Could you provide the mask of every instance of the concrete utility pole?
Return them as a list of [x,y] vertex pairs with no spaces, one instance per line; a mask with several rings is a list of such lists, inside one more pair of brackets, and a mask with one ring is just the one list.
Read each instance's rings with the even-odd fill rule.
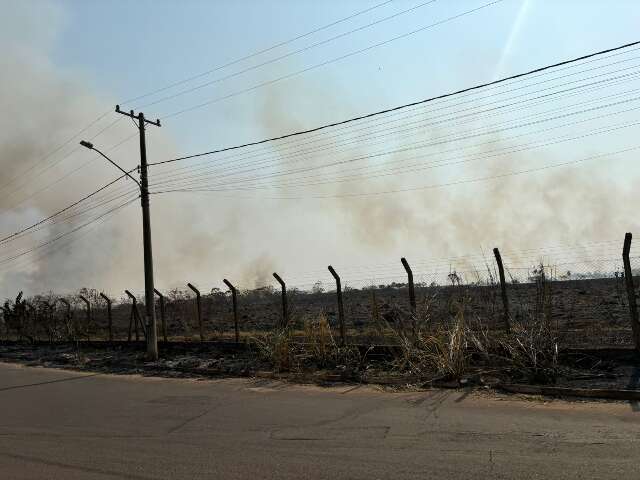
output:
[[140,166],[140,182],[136,181],[133,177],[105,155],[93,147],[92,143],[81,141],[81,145],[96,151],[132,179],[139,185],[142,210],[144,261],[145,287],[145,316],[147,347],[147,359],[153,361],[158,360],[157,328],[156,323],[154,289],[153,262],[148,183],[148,167],[146,153],[145,126],[149,124],[160,127],[160,120],[153,121],[147,120],[142,112],[135,114],[133,110],[126,112],[120,110],[120,106],[116,105],[116,112],[138,121],[137,125],[139,130],[140,150],[141,161]]

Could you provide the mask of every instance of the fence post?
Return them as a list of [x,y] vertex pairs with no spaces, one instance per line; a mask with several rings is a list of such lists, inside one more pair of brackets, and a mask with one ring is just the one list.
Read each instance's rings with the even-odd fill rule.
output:
[[501,290],[501,294],[503,305],[503,316],[504,326],[507,333],[511,331],[509,306],[507,292],[506,287],[506,283],[503,264],[502,260],[501,255],[497,247],[493,249],[493,250],[496,261],[498,268]]
[[108,325],[108,334],[109,342],[113,342],[112,322],[112,318],[111,299],[103,293],[101,291],[100,295],[106,302],[107,307]]
[[237,299],[237,294],[236,289],[227,279],[223,279],[223,281],[231,291],[232,295],[233,312],[234,318],[235,340],[236,343],[239,343],[239,326],[238,322]]
[[72,322],[71,305],[66,299],[62,298],[58,298],[58,301],[66,306],[66,311],[65,322],[69,335],[74,342],[76,339],[76,329]]
[[91,319],[91,306],[90,302],[87,298],[82,295],[79,295],[79,297],[86,305],[86,332],[87,340],[90,341],[90,337],[89,330]]
[[202,319],[201,302],[201,295],[198,289],[190,283],[186,284],[196,295],[196,303],[198,320],[200,336],[200,342],[204,341],[204,336]]
[[7,310],[3,307],[5,306],[0,305],[0,309],[3,313],[3,324],[5,328],[6,339],[7,341],[10,339],[9,326]]
[[48,301],[45,301],[48,311],[48,321],[51,325],[51,337],[54,342],[56,340],[57,332],[57,321],[55,315],[55,300],[53,304]]
[[[24,331],[29,322],[29,318],[32,318],[33,334],[32,341],[39,342],[38,329],[37,323],[38,323],[37,313],[33,305],[28,302],[24,299],[22,312],[23,314],[23,324],[22,328]],[[29,336],[25,334],[25,335],[29,340]]]
[[57,333],[58,335],[57,320],[55,314],[55,306],[56,302],[51,303],[47,301],[46,304],[48,308],[49,314],[49,321],[51,322],[52,326],[53,339],[55,340]]
[[640,326],[637,307],[633,275],[630,262],[630,250],[632,237],[632,233],[626,233],[625,236],[622,256],[624,265],[624,273],[630,313],[630,318],[634,342],[636,350],[640,352]]
[[131,340],[131,333],[132,321],[135,322],[135,337],[136,341],[139,341],[138,322],[142,326],[142,330],[146,340],[146,333],[145,326],[141,319],[138,309],[137,304],[137,298],[129,290],[125,290],[125,292],[132,301],[132,308],[130,318],[129,328],[128,335],[128,342],[132,341]]
[[336,282],[336,287],[338,306],[338,315],[340,332],[341,342],[342,347],[346,344],[345,325],[343,302],[342,294],[341,281],[339,276],[333,267],[329,264],[328,269],[334,278]]
[[10,319],[11,313],[8,309],[1,305],[0,306],[0,310],[2,310],[3,314],[3,319],[5,327],[6,340],[10,340]]
[[155,294],[159,297],[160,301],[161,328],[162,328],[163,339],[166,344],[167,341],[166,319],[165,317],[165,299],[164,295],[155,288],[154,289]]
[[405,257],[401,257],[401,262],[407,274],[408,279],[409,293],[409,298],[411,311],[412,321],[412,330],[413,338],[415,339],[417,334],[416,321],[417,323],[416,312],[417,308],[416,306],[415,291],[413,275],[412,271]]
[[282,322],[281,327],[286,328],[288,324],[289,319],[288,314],[287,295],[286,288],[286,284],[278,274],[274,272],[273,277],[278,281],[281,286],[282,294]]
[[46,330],[49,337],[49,343],[52,343],[55,333],[55,327],[54,318],[52,312],[52,304],[48,301],[43,301],[41,302],[46,308],[46,313],[44,317],[45,320]]

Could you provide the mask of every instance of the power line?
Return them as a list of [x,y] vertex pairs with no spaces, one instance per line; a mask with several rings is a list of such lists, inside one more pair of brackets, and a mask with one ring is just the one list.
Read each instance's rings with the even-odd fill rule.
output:
[[151,106],[188,94],[214,84],[219,83],[284,59],[307,51],[364,30],[406,14],[428,5],[435,3],[438,0],[429,0],[420,4],[367,24],[328,38],[312,44],[263,62],[206,82],[164,97],[140,106],[139,108],[145,108]]
[[[292,170],[267,174],[255,177],[250,177],[230,182],[235,183],[270,178],[298,173],[305,173],[311,171],[377,157],[436,146],[451,142],[472,139],[478,137],[500,133],[518,128],[522,128],[602,109],[621,104],[625,104],[640,99],[640,97],[635,97],[616,102],[572,112],[566,112],[567,107],[562,107],[563,114],[499,128],[500,124],[487,127],[482,127],[465,132],[458,132],[437,137],[426,143],[421,141],[406,145],[400,148],[359,156],[350,159],[333,161],[325,164],[301,167],[296,170]],[[543,112],[514,119],[503,123],[508,125],[516,121],[520,121],[559,110],[553,109],[549,112]],[[612,115],[610,113],[583,120],[570,122],[556,127],[569,126]],[[156,185],[184,182],[189,179],[183,177],[183,179],[173,180],[171,179],[154,183]],[[229,174],[216,175],[216,180],[229,176],[233,176],[234,172]],[[636,108],[612,113],[617,114],[635,110]],[[248,169],[239,173],[252,173],[255,169]],[[194,175],[190,178],[207,178],[198,175]]]
[[[76,228],[72,231],[65,233],[63,238],[68,241],[64,242],[58,243],[62,238],[53,239],[46,244],[42,244],[22,253],[16,257],[25,260],[25,256],[33,253],[40,249],[45,250],[47,254],[49,254],[77,240],[90,232],[85,232],[83,235],[73,236],[77,231],[81,229],[99,222],[103,222],[120,210],[133,203],[136,199],[133,199],[118,206],[81,226]],[[41,253],[41,256],[32,261],[20,264],[18,260],[18,265],[22,268],[34,263],[47,255]],[[5,260],[0,260],[0,265],[13,263],[13,269],[16,265],[13,260],[3,259]],[[50,247],[58,247],[58,249]]]
[[39,225],[25,230],[24,232],[18,233],[0,242],[0,246],[15,241],[37,232],[58,224],[68,222],[72,220],[86,215],[90,212],[110,203],[137,192],[136,188],[130,188],[127,184],[124,189],[120,188],[115,191],[101,197],[95,198],[87,205],[83,205],[83,208],[74,207],[63,214],[56,215],[50,217]]
[[[207,71],[165,86],[163,87],[127,100],[120,103],[121,105],[126,104],[142,99],[202,77],[221,69],[225,68],[288,44],[362,15],[389,4],[394,0],[387,0],[312,30],[266,48],[226,63]],[[58,152],[71,142],[107,116],[113,113],[111,109],[104,112],[84,127],[75,133],[66,140],[44,155],[31,166],[21,173],[16,175],[0,186],[0,190],[2,190],[18,179],[30,172],[43,162]],[[92,139],[100,135],[123,119],[118,118],[95,134]],[[74,149],[62,158],[55,162],[55,165],[66,159],[78,150]],[[51,166],[35,175],[39,176],[51,167]]]
[[[200,153],[176,158],[158,162],[150,163],[149,165],[157,165],[170,163],[243,148],[307,134],[369,118],[383,114],[396,111],[472,91],[530,75],[561,66],[635,46],[640,45],[640,41],[635,41],[630,43],[592,53],[531,70],[492,81],[479,84],[451,92],[390,108],[336,122],[331,123],[308,129],[268,138],[239,145],[217,149]],[[478,8],[483,8],[498,2],[493,2]]]
[[403,39],[431,28],[439,26],[504,1],[505,0],[496,0],[478,7],[433,23],[375,44],[369,46],[331,59],[279,77],[258,84],[187,108],[182,109],[161,117],[159,117],[163,120],[174,117],[242,94],[250,92],[305,73],[354,56],[391,43],[398,40]]
[[[569,76],[593,70],[588,69],[546,80],[473,99],[455,103],[451,105],[440,106],[434,109],[424,110],[422,106],[408,110],[410,112],[421,111],[383,122],[378,122],[375,118],[365,121],[358,125],[369,123],[376,121],[374,125],[367,126],[354,129],[355,124],[350,124],[337,128],[338,134],[333,133],[333,137],[341,137],[361,131],[367,131],[374,127],[380,127],[417,117],[421,117],[425,115],[481,100],[528,88]],[[170,174],[182,170],[196,171],[210,168],[208,164],[214,163],[218,166],[229,164],[233,164],[233,168],[264,163],[263,160],[238,165],[237,160],[244,160],[263,157],[266,152],[279,161],[285,158],[295,157],[301,154],[313,153],[326,150],[325,146],[340,144],[335,142],[312,150],[298,150],[287,155],[279,154],[275,157],[270,150],[265,147],[259,150],[254,150],[248,153],[238,153],[225,156],[211,161],[203,162],[195,166],[191,165],[175,168],[169,172]],[[570,91],[575,91],[574,95],[579,95],[588,91],[592,91],[633,80],[633,76],[614,82],[610,79],[600,82],[569,88],[563,91],[558,91],[543,95],[537,98],[551,97],[560,94],[565,94]],[[289,149],[313,144],[324,140],[325,130],[314,135],[310,135],[311,140],[300,142],[295,139],[278,144],[278,152]],[[534,91],[487,103],[481,106],[488,106],[498,104],[503,101],[515,99],[562,86],[587,80],[584,78],[579,80]],[[430,118],[430,121],[437,118],[446,117],[455,113],[470,112],[466,117],[471,117],[485,112],[472,112],[480,106],[472,106],[450,113],[444,113]],[[424,128],[434,123],[413,122],[408,124],[403,124],[397,132],[405,132],[407,126],[417,124]],[[517,104],[531,102],[534,98],[525,98],[524,100],[505,105],[500,105],[492,110],[496,110]],[[352,137],[348,143],[353,143],[353,139],[368,137],[374,132],[369,132],[358,137]],[[580,90],[593,85],[600,85],[588,90]],[[619,62],[609,64],[597,67],[595,69],[613,65]],[[166,172],[160,176],[167,176]],[[394,131],[386,129],[387,132]],[[547,72],[538,76],[550,73]],[[449,117],[446,121],[451,121]],[[632,60],[628,59],[622,62]],[[222,160],[230,160],[222,162]],[[217,170],[222,171],[227,169]]]
[[[3,211],[16,208],[32,198],[56,185],[65,179],[79,171],[94,161],[96,159],[91,159],[78,167],[66,173],[54,181],[45,185],[39,189],[25,197],[17,203],[9,207],[5,207]],[[16,185],[16,188],[11,192],[9,192],[6,198],[11,198],[17,193],[21,191],[23,187],[34,181],[34,178],[41,175],[79,151],[80,151],[80,147],[76,146],[65,155],[46,167],[35,175],[28,178],[21,184]],[[109,128],[116,124],[121,119],[116,119],[116,121],[112,122],[93,136],[89,138],[92,141]],[[112,146],[107,150],[113,150],[135,136],[135,133],[117,144]]]
[[111,111],[104,113],[91,122],[89,124],[69,138],[57,147],[50,151],[38,160],[31,166],[18,175],[16,175],[0,186],[0,190],[4,189],[14,181],[30,172],[38,165],[56,153],[78,136],[83,133],[96,123],[101,120],[111,112]]
[[[58,184],[69,177],[96,161],[98,157],[96,157],[88,160],[74,169],[66,173],[52,182],[47,184],[29,195],[10,207],[7,207],[4,211],[10,209],[14,209],[43,192]],[[106,151],[112,151],[118,148],[125,143],[137,136],[137,133],[133,133],[117,143],[106,149]],[[80,150],[79,146],[69,153],[73,153]],[[136,168],[130,169],[129,173],[133,172]],[[95,139],[95,136],[90,139]]]
[[[264,180],[278,176],[279,177],[321,169],[330,166],[338,166],[348,163],[390,155],[411,149],[390,150],[343,160],[295,171],[286,171],[276,174],[264,175],[260,177],[244,178],[226,183],[203,184],[207,179],[167,182],[156,184],[163,185],[163,189],[172,188],[182,188],[195,185],[217,188],[221,191],[236,190],[263,189],[269,186],[278,188],[290,186],[297,187],[337,183],[354,180],[367,180],[386,176],[419,171],[464,163],[516,153],[545,147],[605,133],[611,133],[626,128],[638,125],[637,121],[594,130],[575,136],[566,136],[558,137],[542,142],[511,146],[486,151],[481,156],[471,153],[457,156],[444,160],[438,160],[426,163],[418,163],[401,167],[405,170],[389,168],[388,164],[380,165],[382,173],[371,175],[375,170],[368,167],[357,167],[350,170],[355,172],[366,170],[369,174],[364,176],[357,174],[327,178],[322,174],[318,174],[293,178],[294,184],[258,184],[242,187],[242,183]],[[550,127],[509,137],[451,149],[446,151],[418,155],[394,161],[393,163],[403,163],[408,160],[415,160],[458,151],[472,149],[522,137],[547,132],[565,126],[575,125],[596,119],[605,118],[613,114],[605,114],[577,122],[570,122],[560,126]],[[316,183],[301,183],[300,180],[317,178],[324,180]],[[634,111],[639,107],[621,112]]]
[[[570,141],[580,140],[596,135],[616,132],[622,129],[640,125],[640,122],[632,122],[602,129],[598,129],[572,137],[561,137],[540,143],[521,146],[507,147],[487,152],[483,155],[468,154],[451,158],[444,161],[410,165],[400,171],[393,169],[383,169],[381,173],[363,176],[358,174],[328,178],[319,175],[320,181],[303,183],[304,177],[295,178],[295,183],[283,184],[259,184],[244,186],[237,186],[238,182],[230,184],[204,185],[191,185],[192,188],[198,188],[208,186],[212,192],[216,187],[220,191],[243,191],[273,188],[297,188],[342,183],[346,182],[367,180],[401,174],[413,173],[430,169],[462,164],[480,160],[484,160],[546,147]],[[191,186],[183,184],[169,186],[175,188],[184,188]],[[415,159],[424,157],[424,154],[410,158]],[[553,128],[544,130],[552,130]]]
[[59,210],[53,214],[37,222],[14,233],[5,237],[0,239],[0,244],[1,244],[15,236],[19,235],[46,222],[52,218],[61,214],[67,211],[83,202],[109,187],[117,182],[121,179],[125,177],[125,175],[122,175],[104,185],[96,190],[67,206]]
[[342,18],[286,40],[249,54],[213,68],[204,72],[189,77],[136,97],[120,102],[120,105],[128,104],[184,84],[241,62],[268,52],[319,32],[330,28],[389,4],[394,0],[387,0]]
[[127,206],[136,200],[136,197],[108,210],[107,212],[101,214],[97,217],[76,227],[71,230],[57,236],[37,246],[13,256],[0,259],[0,264],[4,264],[51,244],[60,239],[70,235],[83,228],[99,220],[107,215]]
[[[408,36],[424,30],[447,22],[482,9],[494,4],[499,3],[504,0],[497,0],[468,11],[462,13],[448,18],[430,25],[423,27],[413,31],[393,38],[375,45],[368,47],[365,49],[358,52],[353,52],[340,58],[345,58],[362,52],[391,42]],[[117,123],[121,119],[118,119],[113,122],[98,132],[94,137],[96,137]],[[48,185],[43,188],[32,194],[29,198],[31,198],[36,195],[53,185]],[[73,137],[68,140],[67,143],[71,140],[89,127],[86,127]],[[66,155],[60,162],[75,152],[75,150]],[[76,172],[81,168],[78,168],[69,174],[64,176],[65,178],[71,174]],[[331,63],[340,59],[334,59],[324,63],[324,64]],[[99,118],[95,120],[92,124],[104,117],[106,113]],[[54,184],[59,182],[61,179],[57,180]],[[295,75],[299,74],[301,72],[297,72]],[[283,78],[275,80],[278,81]],[[386,19],[394,17],[395,16],[390,17]],[[312,67],[317,68],[318,66]]]
[[[48,219],[46,219],[31,226],[32,227],[27,227],[27,229],[33,228],[41,223],[46,221]],[[3,239],[2,240],[2,241],[7,240],[5,239],[12,237],[10,236]],[[66,208],[70,208],[76,204],[72,204],[72,205],[68,207]],[[19,232],[18,232],[15,234],[14,235],[21,233],[23,231]],[[96,193],[101,190],[100,189],[97,191],[93,193]],[[594,54],[590,55],[588,56],[594,56],[592,55]],[[612,49],[609,51],[613,50],[615,49]],[[83,199],[79,200],[82,201],[82,200]],[[62,210],[65,211],[65,209]],[[617,47],[620,48],[622,47]]]
[[[472,183],[477,183],[486,181],[542,171],[554,168],[558,168],[588,161],[621,154],[640,149],[640,145],[611,152],[595,155],[580,159],[523,170],[488,176],[437,184],[426,185],[414,187],[381,191],[326,195],[293,196],[281,197],[258,197],[261,199],[286,200],[319,199],[350,198],[383,195],[433,189]],[[173,192],[209,192],[209,189],[172,189],[153,193],[157,194],[161,194]]]
[[[474,132],[481,131],[487,127],[481,127],[470,131],[453,133],[430,139],[427,143],[420,141],[407,144],[401,148],[383,151],[357,157],[352,161],[357,161],[363,159],[373,158],[388,154],[397,153],[444,144],[449,141],[457,141],[472,138],[478,135],[470,135]],[[163,180],[153,183],[156,185],[179,182],[183,182],[191,178],[205,178],[213,175],[218,181],[222,178],[244,173],[251,173],[259,169],[268,167],[268,165],[255,166],[258,164],[263,164],[269,161],[269,158],[256,162],[250,162],[238,165],[236,167],[254,167],[225,174],[223,173],[230,168],[217,169],[198,173],[190,174],[187,172],[177,175],[159,176]],[[527,115],[518,119],[514,119],[503,122],[502,125],[508,125],[515,121],[521,121],[529,118],[533,118],[560,110],[566,112],[567,108],[587,105],[594,102],[600,102],[606,99],[610,99],[622,96],[628,96],[628,94],[639,91],[637,89],[633,89],[628,91],[602,97],[595,99],[553,109],[538,113]],[[278,155],[272,158],[281,162],[285,159],[293,158],[295,159],[302,155],[311,154],[316,154],[322,151],[331,150],[336,150],[329,143],[326,147],[300,152],[296,152],[292,155]],[[496,130],[501,124],[495,124],[489,128],[495,129],[489,133],[497,133],[518,127],[509,127],[500,130]],[[432,126],[435,126],[443,122],[429,122],[421,125],[420,129]],[[334,164],[325,164],[320,167],[335,166],[346,162],[337,162]],[[388,133],[372,137],[375,139],[382,137],[387,137]],[[495,140],[486,143],[476,144],[476,146],[482,146],[491,143],[495,143]],[[310,169],[319,169],[319,166],[305,167],[305,170]],[[445,121],[447,122],[461,119],[458,117],[454,117]],[[369,144],[369,146],[382,142],[377,141]],[[190,171],[201,170],[203,168],[194,168]],[[461,122],[457,121],[456,126],[467,122]],[[576,124],[576,122],[572,122],[564,125],[571,125]],[[604,108],[612,105],[606,105],[596,108]],[[524,108],[518,108],[510,111],[518,111]],[[455,136],[452,140],[445,139]],[[486,117],[496,116],[493,114]],[[339,145],[339,143],[335,143],[332,145]],[[630,101],[627,97],[626,102]],[[606,117],[611,114],[605,114]],[[439,153],[448,153],[450,151]]]

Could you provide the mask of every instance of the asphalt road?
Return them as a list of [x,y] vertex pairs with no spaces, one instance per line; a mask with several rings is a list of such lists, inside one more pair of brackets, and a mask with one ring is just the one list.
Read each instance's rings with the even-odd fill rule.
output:
[[628,404],[526,400],[457,391],[431,391],[415,393],[385,393],[369,387],[345,386],[333,388],[293,386],[270,380],[233,380],[205,381],[98,375],[0,364],[0,478],[5,479],[244,479],[341,479],[434,478],[443,479],[518,478],[535,479],[640,478],[640,411]]

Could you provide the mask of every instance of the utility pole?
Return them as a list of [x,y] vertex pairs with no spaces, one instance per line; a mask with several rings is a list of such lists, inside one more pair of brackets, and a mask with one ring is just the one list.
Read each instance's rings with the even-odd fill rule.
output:
[[128,112],[121,111],[119,105],[116,105],[116,112],[124,115],[138,121],[137,125],[139,130],[140,152],[141,159],[140,168],[140,183],[142,214],[143,232],[144,265],[145,283],[145,307],[146,313],[145,317],[147,336],[147,354],[148,360],[154,361],[158,359],[157,330],[156,323],[154,289],[153,263],[149,200],[148,181],[148,169],[146,153],[145,127],[147,123],[159,127],[161,126],[159,120],[153,121],[147,120],[141,111],[136,115],[132,109]]

